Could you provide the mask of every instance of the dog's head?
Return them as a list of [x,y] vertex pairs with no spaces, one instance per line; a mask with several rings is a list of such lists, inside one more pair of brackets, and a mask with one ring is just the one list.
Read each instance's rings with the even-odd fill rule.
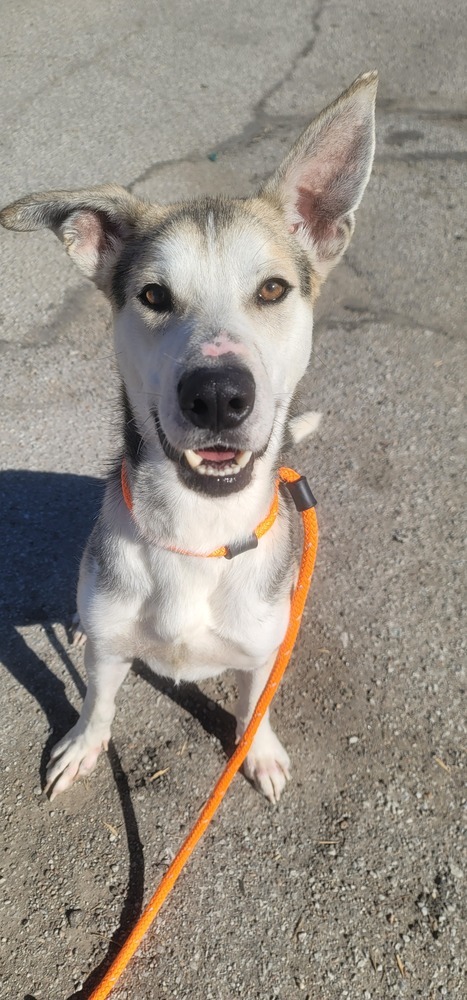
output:
[[2,211],[0,222],[9,229],[30,230],[45,226],[55,231],[82,272],[104,290],[114,309],[117,359],[123,382],[128,425],[139,449],[157,459],[166,454],[184,484],[203,493],[222,496],[241,489],[250,481],[257,461],[275,462],[289,405],[310,358],[313,304],[321,283],[346,249],[353,231],[355,213],[369,178],[374,150],[374,108],[377,73],[363,74],[306,129],[276,173],[255,197],[244,200],[208,199],[169,206],[149,205],[114,184],[76,192],[59,191],[27,196]]

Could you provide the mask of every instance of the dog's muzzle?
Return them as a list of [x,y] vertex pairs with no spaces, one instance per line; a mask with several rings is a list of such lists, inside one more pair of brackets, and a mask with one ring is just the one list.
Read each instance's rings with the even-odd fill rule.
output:
[[211,367],[199,367],[181,376],[177,389],[177,398],[181,413],[191,428],[191,437],[195,428],[199,431],[199,447],[177,451],[169,444],[158,419],[156,424],[161,442],[168,457],[177,462],[179,473],[186,486],[212,496],[224,496],[241,490],[250,482],[255,458],[251,450],[242,450],[238,448],[237,430],[252,412],[254,407],[256,389],[253,375],[246,367],[229,365],[221,368]]

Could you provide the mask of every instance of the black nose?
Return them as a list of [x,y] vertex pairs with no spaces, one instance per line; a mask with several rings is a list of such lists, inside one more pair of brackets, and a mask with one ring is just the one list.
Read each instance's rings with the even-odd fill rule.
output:
[[245,420],[253,409],[255,398],[255,384],[252,374],[245,368],[229,366],[221,369],[209,368],[198,368],[179,381],[178,388],[179,405],[185,417],[195,426],[215,432],[235,428]]

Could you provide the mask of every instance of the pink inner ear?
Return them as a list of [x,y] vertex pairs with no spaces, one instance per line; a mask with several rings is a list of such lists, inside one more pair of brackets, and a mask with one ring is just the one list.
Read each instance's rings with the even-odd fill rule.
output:
[[351,139],[332,125],[321,138],[321,142],[315,153],[295,168],[290,180],[295,187],[295,209],[316,241],[332,238],[336,235],[339,219],[351,211],[358,196],[362,166],[365,162],[364,151],[366,136],[363,126],[355,125]]
[[79,244],[79,252],[84,254],[103,253],[106,247],[106,243],[104,231],[100,220],[98,214],[87,210],[82,210],[77,213],[74,220],[74,226]]
[[325,238],[333,237],[336,229],[334,213],[327,204],[325,198],[322,193],[316,194],[310,189],[299,187],[297,193],[297,198],[296,207],[306,226],[311,232],[314,239],[319,242]]

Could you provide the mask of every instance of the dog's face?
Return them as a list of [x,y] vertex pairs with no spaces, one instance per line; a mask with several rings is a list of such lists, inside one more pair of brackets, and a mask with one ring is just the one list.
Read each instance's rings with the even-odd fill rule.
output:
[[155,461],[169,458],[184,486],[217,497],[243,489],[250,481],[258,458],[277,455],[290,402],[310,358],[313,302],[323,279],[345,250],[353,230],[354,216],[370,174],[374,145],[374,105],[377,74],[365,74],[306,130],[280,168],[257,197],[245,201],[213,199],[166,207],[148,205],[114,185],[78,192],[56,192],[28,197],[3,210],[0,221],[9,228],[32,229],[46,224],[58,234],[78,266],[106,292],[113,306],[117,362],[121,372],[129,418]]
[[250,480],[256,458],[278,442],[292,394],[308,363],[311,346],[312,315],[311,300],[311,274],[306,254],[263,200],[241,202],[208,200],[169,209],[163,220],[152,224],[146,237],[124,250],[113,279],[116,349],[128,393],[147,441],[153,440],[176,465],[185,485],[216,496],[240,489]]

